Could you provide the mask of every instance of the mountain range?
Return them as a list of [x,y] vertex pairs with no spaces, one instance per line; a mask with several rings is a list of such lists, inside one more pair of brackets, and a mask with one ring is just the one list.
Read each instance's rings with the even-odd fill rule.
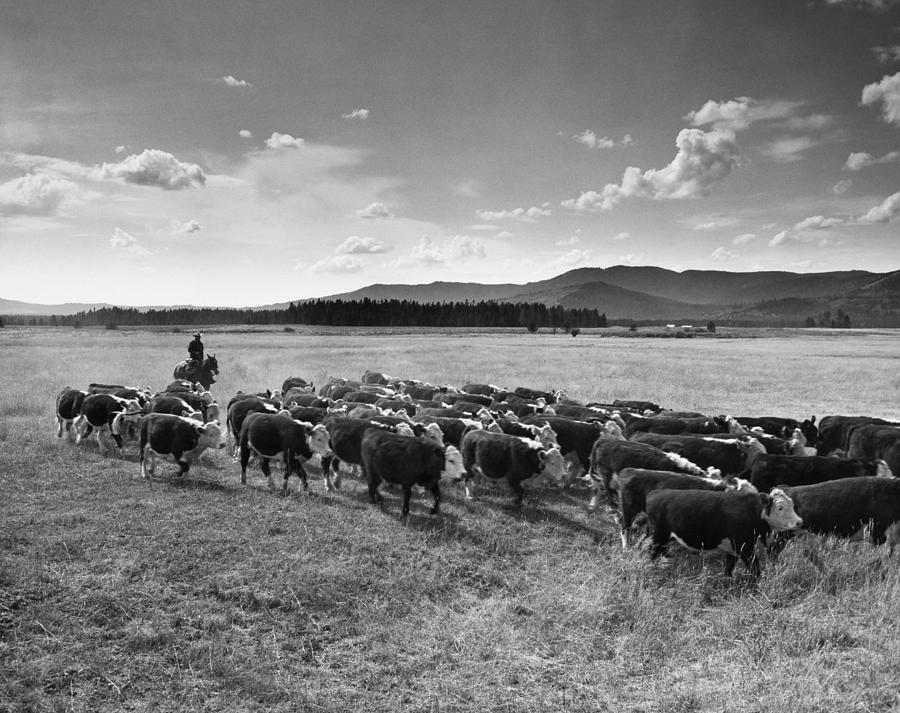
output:
[[[522,284],[507,283],[495,284],[444,282],[424,284],[375,284],[350,292],[324,296],[318,299],[371,300],[397,299],[424,302],[443,302],[492,300],[506,302],[539,302],[571,308],[595,308],[613,320],[653,321],[715,319],[737,323],[801,325],[807,317],[842,310],[849,315],[856,326],[900,326],[900,271],[877,273],[859,270],[818,273],[799,273],[779,271],[741,273],[704,270],[673,271],[653,266],[618,266],[604,268],[582,268],[571,270],[549,279]],[[63,315],[112,305],[72,303],[44,305],[0,299],[0,314]],[[248,309],[284,309],[290,302],[253,306]]]

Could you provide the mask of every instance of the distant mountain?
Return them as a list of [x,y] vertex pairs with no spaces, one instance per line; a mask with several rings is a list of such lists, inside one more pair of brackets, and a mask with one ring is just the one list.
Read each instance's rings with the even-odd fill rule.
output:
[[108,303],[79,303],[45,304],[30,303],[0,298],[0,314],[17,314],[41,316],[74,314],[83,311],[115,306]]

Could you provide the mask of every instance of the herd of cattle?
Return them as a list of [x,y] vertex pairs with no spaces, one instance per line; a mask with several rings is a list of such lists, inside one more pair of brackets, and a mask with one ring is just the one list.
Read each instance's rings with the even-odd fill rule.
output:
[[848,537],[867,526],[873,543],[883,543],[900,524],[900,443],[900,424],[865,416],[829,416],[801,421],[780,417],[736,417],[664,410],[650,402],[581,403],[560,392],[521,387],[510,390],[487,384],[439,386],[368,371],[357,381],[333,377],[317,391],[303,378],[289,377],[279,390],[237,394],[228,401],[221,427],[219,406],[210,393],[194,382],[177,381],[153,395],[151,389],[92,383],[87,390],[64,388],[56,399],[57,433],[79,441],[94,432],[102,454],[107,433],[120,450],[126,441],[138,440],[142,476],[153,476],[157,457],[172,456],[182,477],[205,449],[230,447],[239,459],[243,484],[250,458],[256,458],[265,477],[270,478],[270,460],[283,464],[284,492],[293,473],[307,486],[306,464],[320,466],[327,491],[338,487],[347,470],[360,472],[373,503],[381,503],[380,485],[383,481],[403,488],[402,516],[409,514],[412,486],[423,486],[434,496],[433,514],[439,513],[441,480],[462,481],[468,499],[476,477],[506,481],[521,505],[525,483],[567,487],[577,480],[589,484],[593,492],[588,508],[593,513],[601,496],[617,510],[623,548],[639,514],[646,517],[652,559],[661,555],[672,537],[692,550],[724,550],[729,576],[739,557],[755,577],[761,569],[756,554],[758,541],[783,543],[797,529]]

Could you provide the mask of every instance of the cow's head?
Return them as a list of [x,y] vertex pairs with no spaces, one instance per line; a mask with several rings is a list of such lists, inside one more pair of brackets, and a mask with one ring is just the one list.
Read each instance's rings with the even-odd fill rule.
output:
[[329,433],[324,425],[320,424],[311,427],[307,440],[310,450],[313,454],[326,455],[331,453]]
[[786,531],[802,527],[803,521],[796,513],[791,498],[782,490],[775,488],[769,494],[761,493],[757,495],[762,506],[762,517],[774,531]]
[[748,434],[748,430],[733,417],[729,415],[724,418],[727,425],[727,432],[736,435],[744,435]]
[[199,438],[198,443],[198,447],[207,448],[214,448],[216,449],[225,448],[225,434],[217,419],[204,424],[197,424],[195,428]]
[[544,477],[555,485],[561,487],[565,485],[568,481],[568,475],[565,461],[558,446],[547,449],[541,449],[538,454],[538,458],[540,463],[540,472]]
[[463,480],[466,476],[466,472],[460,451],[451,444],[442,449],[443,467],[440,477],[455,481]]
[[206,420],[208,421],[219,420],[219,408],[218,403],[214,402],[207,405],[206,412]]
[[534,437],[546,448],[551,448],[555,446],[559,446],[556,433],[549,424],[545,424],[539,427],[534,427]]
[[399,435],[410,436],[415,436],[413,429],[409,424],[404,422],[397,424],[393,430]]
[[443,433],[440,427],[437,423],[431,423],[424,426],[422,430],[422,436],[432,441],[441,446],[444,446]]

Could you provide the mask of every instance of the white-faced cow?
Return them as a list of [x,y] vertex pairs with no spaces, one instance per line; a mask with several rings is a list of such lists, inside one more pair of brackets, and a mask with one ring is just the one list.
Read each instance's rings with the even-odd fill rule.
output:
[[76,444],[94,430],[101,454],[105,450],[101,436],[102,432],[108,431],[112,436],[118,448],[121,449],[128,422],[132,420],[136,421],[144,413],[137,399],[125,399],[106,393],[89,394],[84,400],[82,406],[82,412],[74,424],[77,435]]
[[296,472],[306,490],[308,485],[304,463],[316,454],[324,456],[330,453],[328,442],[328,432],[323,425],[314,426],[294,420],[287,415],[260,413],[250,413],[243,421],[240,434],[241,483],[246,485],[246,469],[251,453],[256,454],[259,459],[261,469],[266,478],[270,478],[269,460],[280,458],[284,465],[284,479],[282,493],[286,493],[290,475]]
[[759,538],[766,540],[771,533],[791,530],[802,526],[802,520],[795,512],[790,498],[777,488],[771,494],[747,492],[718,492],[664,489],[651,492],[647,495],[646,508],[652,540],[651,559],[656,559],[663,551],[672,537],[689,549],[696,551],[719,550],[726,553],[725,574],[731,576],[738,557],[742,560],[752,576],[758,578],[761,567],[756,556],[756,543]]
[[[155,457],[171,455],[174,461],[179,467],[179,478],[188,472],[191,462],[198,459],[205,449],[225,448],[224,434],[217,421],[203,423],[195,419],[164,413],[150,413],[142,419],[140,427],[140,459],[142,476],[148,479],[155,473]],[[149,468],[146,467],[145,460],[149,460]]]

